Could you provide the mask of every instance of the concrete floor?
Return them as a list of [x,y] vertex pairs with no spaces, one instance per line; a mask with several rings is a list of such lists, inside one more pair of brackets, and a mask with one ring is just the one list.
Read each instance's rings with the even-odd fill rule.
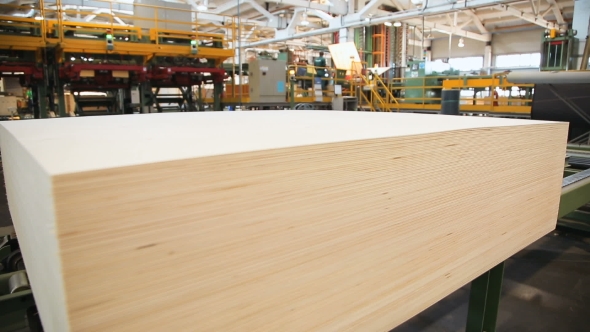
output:
[[[590,235],[558,230],[544,237],[507,261],[498,322],[498,331],[513,332],[590,332]],[[469,292],[468,284],[392,331],[393,332],[453,332],[464,331],[466,318]],[[5,195],[3,174],[0,170],[0,229],[12,225]]]

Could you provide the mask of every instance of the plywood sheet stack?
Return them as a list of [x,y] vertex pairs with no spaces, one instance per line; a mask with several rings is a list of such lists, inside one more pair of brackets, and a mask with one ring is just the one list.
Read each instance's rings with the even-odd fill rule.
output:
[[9,204],[42,320],[46,331],[137,331],[159,329],[173,331],[388,331],[551,231],[555,226],[565,149],[567,124],[505,119],[386,113],[288,111],[284,112],[246,112],[190,113],[59,119],[2,123],[0,136]]

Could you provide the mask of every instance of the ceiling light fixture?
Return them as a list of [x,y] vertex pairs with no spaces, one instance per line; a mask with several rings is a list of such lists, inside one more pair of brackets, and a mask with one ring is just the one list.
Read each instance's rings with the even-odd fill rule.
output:
[[463,47],[465,46],[464,41],[465,40],[461,37],[459,40],[458,47],[462,48]]
[[401,27],[402,25],[402,23],[398,21],[397,21],[393,23],[393,26],[396,27]]
[[35,16],[34,19],[37,20],[44,20],[43,16]]
[[199,11],[207,11],[208,7],[201,2],[198,2],[197,5],[196,9]]
[[392,23],[390,22],[384,22],[384,25],[387,26],[392,26]]
[[302,14],[302,19],[300,23],[300,25],[304,26],[308,26],[310,23],[307,19],[307,13],[305,12],[303,13]]

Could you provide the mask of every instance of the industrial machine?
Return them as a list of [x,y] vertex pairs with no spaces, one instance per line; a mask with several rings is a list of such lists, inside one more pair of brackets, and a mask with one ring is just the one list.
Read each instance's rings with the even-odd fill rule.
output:
[[411,103],[423,103],[428,104],[441,103],[436,100],[441,98],[442,82],[445,76],[458,75],[459,71],[453,71],[448,63],[439,62],[421,61],[409,61],[405,74],[404,91],[403,96],[404,102]]
[[270,103],[285,102],[287,92],[285,78],[286,68],[287,66],[286,61],[262,59],[255,59],[249,63],[249,91],[250,101],[255,103],[268,102]]
[[[51,113],[60,116],[68,116],[64,91],[69,90],[77,106],[73,108],[77,115],[134,113],[142,112],[163,111],[159,104],[167,101],[162,96],[158,96],[158,88],[178,88],[183,111],[205,110],[205,103],[212,104],[210,109],[221,110],[221,98],[225,73],[221,67],[222,62],[234,55],[234,50],[228,47],[235,37],[236,22],[234,18],[217,15],[195,20],[198,14],[190,5],[167,2],[159,0],[137,1],[133,3],[101,0],[94,1],[92,5],[105,10],[96,10],[72,7],[67,0],[41,5],[32,5],[26,15],[32,16],[0,16],[0,77],[19,77],[21,84],[32,89],[32,103],[35,117],[48,117]],[[11,4],[0,4],[0,13],[12,13],[19,7]],[[206,86],[210,87],[212,99],[200,97],[194,91],[202,91]]]
[[544,32],[541,48],[541,56],[540,71],[560,71],[573,69],[572,64],[573,46],[574,46],[576,31],[571,29],[561,32],[555,29],[549,29]]

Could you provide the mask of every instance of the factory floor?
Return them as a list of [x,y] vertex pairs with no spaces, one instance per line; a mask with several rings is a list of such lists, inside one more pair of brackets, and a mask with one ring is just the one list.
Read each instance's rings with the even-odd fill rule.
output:
[[[498,331],[511,332],[583,332],[590,331],[590,234],[583,234],[560,229],[549,234],[511,258],[507,261],[498,321]],[[392,330],[392,332],[453,332],[464,331],[466,318],[469,292],[469,285],[466,285],[402,325]],[[0,170],[0,231],[10,228],[11,222],[5,194],[3,174]]]

